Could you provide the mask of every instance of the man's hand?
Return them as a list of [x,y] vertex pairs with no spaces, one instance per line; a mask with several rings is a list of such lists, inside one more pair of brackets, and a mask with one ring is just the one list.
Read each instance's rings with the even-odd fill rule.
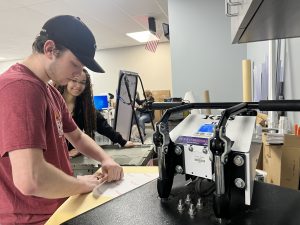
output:
[[87,188],[85,193],[91,192],[96,186],[107,181],[107,176],[104,175],[100,173],[101,174],[87,175],[81,176],[77,176],[77,179],[84,181],[86,185],[86,189]]
[[130,148],[135,146],[135,144],[131,141],[127,141],[125,145],[123,146],[126,148]]
[[102,172],[105,177],[107,176],[107,182],[116,181],[122,179],[124,175],[123,172],[123,168],[112,159],[110,158],[107,159],[101,162]]

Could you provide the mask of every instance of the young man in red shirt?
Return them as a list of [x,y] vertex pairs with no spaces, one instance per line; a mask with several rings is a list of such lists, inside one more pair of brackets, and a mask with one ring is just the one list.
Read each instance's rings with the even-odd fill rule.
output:
[[[47,21],[33,44],[33,53],[23,61],[12,66],[0,76],[0,167],[0,224],[44,224],[51,215],[63,202],[69,196],[92,191],[94,187],[104,180],[111,181],[122,179],[123,169],[116,163],[88,136],[78,129],[69,112],[62,97],[54,87],[48,84],[49,79],[61,85],[66,85],[69,80],[74,78],[80,74],[84,66],[96,72],[104,72],[94,59],[96,47],[94,36],[87,26],[78,18],[68,15],[55,17]],[[96,176],[85,176],[81,178],[73,178],[65,138],[84,154],[101,162],[104,177],[100,179]]]

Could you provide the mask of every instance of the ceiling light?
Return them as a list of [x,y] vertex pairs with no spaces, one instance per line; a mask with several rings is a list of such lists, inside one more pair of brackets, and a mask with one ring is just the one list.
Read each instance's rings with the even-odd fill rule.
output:
[[159,38],[154,34],[149,31],[144,31],[140,32],[136,32],[130,33],[126,33],[126,35],[142,43],[145,43],[149,41],[159,40]]
[[6,58],[2,57],[0,57],[0,61],[6,60]]

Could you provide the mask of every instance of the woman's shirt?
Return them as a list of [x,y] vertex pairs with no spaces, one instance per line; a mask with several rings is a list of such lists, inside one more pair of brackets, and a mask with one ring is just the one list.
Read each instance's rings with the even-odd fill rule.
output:
[[[97,110],[96,113],[96,130],[98,133],[107,137],[114,143],[117,143],[121,145],[122,146],[124,146],[127,142],[122,136],[119,132],[117,132],[108,124],[106,119],[103,116],[100,111]],[[82,111],[76,114],[78,115],[73,115],[73,119],[77,125],[81,130],[84,130],[84,119]],[[68,143],[68,149],[70,150],[74,149],[74,148],[71,143]]]

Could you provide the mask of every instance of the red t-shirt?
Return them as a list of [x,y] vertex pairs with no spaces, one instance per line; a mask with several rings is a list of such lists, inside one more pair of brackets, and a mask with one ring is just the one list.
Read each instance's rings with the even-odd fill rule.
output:
[[0,161],[0,225],[21,223],[24,224],[28,223],[43,224],[64,201],[66,199],[48,199],[32,196],[25,196],[14,186],[8,152],[18,149],[33,148],[43,149],[44,157],[46,161],[52,164],[66,173],[72,176],[72,171],[68,155],[68,151],[63,133],[73,132],[77,127],[70,115],[63,99],[59,92],[52,86],[46,84],[36,76],[28,68],[21,64],[15,64],[7,70],[4,74],[0,75]]

